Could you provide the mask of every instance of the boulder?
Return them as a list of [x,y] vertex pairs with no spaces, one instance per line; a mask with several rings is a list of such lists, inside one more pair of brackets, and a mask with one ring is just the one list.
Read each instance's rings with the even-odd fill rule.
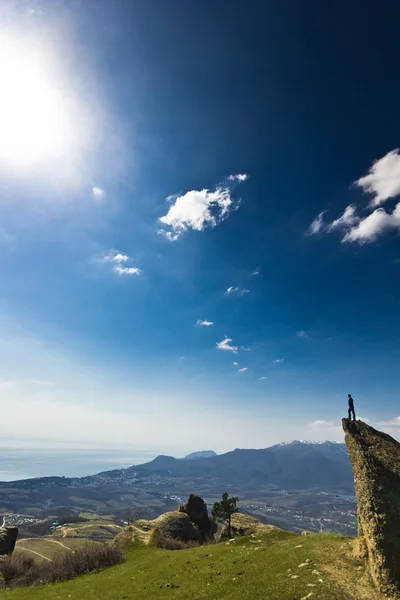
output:
[[354,476],[355,491],[357,500],[358,530],[357,548],[358,554],[366,559],[371,576],[380,591],[389,596],[399,598],[400,586],[400,444],[389,435],[374,429],[363,422],[343,419],[342,424],[345,434],[345,439]]
[[162,536],[166,538],[171,538],[178,539],[182,541],[201,541],[202,537],[200,531],[196,525],[192,522],[187,514],[177,511],[171,511],[161,515],[153,520],[147,520],[141,519],[136,521],[124,529],[115,539],[116,542],[124,544],[135,541],[146,544],[150,543],[157,536]]
[[[231,516],[231,537],[246,536],[254,534],[256,535],[260,535],[274,531],[279,531],[279,528],[271,525],[264,524],[257,519],[256,517],[237,512]],[[228,533],[228,525],[226,522],[221,529],[219,539],[221,540],[229,538]]]
[[212,525],[208,513],[206,504],[202,498],[195,494],[191,494],[185,504],[179,506],[179,512],[187,514],[192,522],[197,526],[203,539],[211,538],[212,534]]
[[7,555],[11,554],[14,550],[18,534],[18,527],[4,527],[0,529],[0,555]]

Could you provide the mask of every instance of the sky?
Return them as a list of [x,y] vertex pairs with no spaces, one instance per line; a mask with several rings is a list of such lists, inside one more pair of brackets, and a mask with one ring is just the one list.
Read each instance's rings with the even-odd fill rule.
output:
[[273,0],[248,3],[204,0],[200,4],[183,0],[3,1],[0,8],[0,261],[0,435],[3,448],[128,449],[179,456],[202,449],[262,448],[288,439],[343,439],[339,420],[347,413],[347,394],[352,392],[359,417],[399,438],[400,330],[400,153],[399,4],[393,0],[355,2]]

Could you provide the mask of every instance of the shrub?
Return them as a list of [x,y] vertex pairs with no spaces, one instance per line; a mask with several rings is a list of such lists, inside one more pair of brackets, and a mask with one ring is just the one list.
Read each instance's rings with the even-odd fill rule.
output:
[[155,546],[161,548],[169,550],[180,550],[187,549],[199,546],[201,542],[194,540],[190,540],[184,541],[179,539],[166,537],[161,535],[154,536],[154,542]]
[[0,562],[0,575],[4,587],[16,587],[36,585],[66,580],[94,570],[99,570],[123,562],[123,552],[117,544],[92,544],[84,547],[74,552],[69,552],[60,556],[56,556],[52,561],[38,562],[21,552],[17,552]]

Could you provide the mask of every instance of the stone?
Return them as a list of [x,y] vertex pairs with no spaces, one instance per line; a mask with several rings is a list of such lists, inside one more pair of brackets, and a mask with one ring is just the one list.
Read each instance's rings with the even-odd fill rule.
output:
[[179,506],[178,511],[187,514],[192,522],[197,526],[203,539],[208,539],[212,537],[212,525],[208,513],[206,504],[202,498],[195,494],[190,494],[185,504]]
[[345,439],[354,476],[355,491],[357,500],[358,536],[356,549],[358,556],[365,559],[372,578],[379,590],[389,596],[397,598],[400,590],[400,444],[390,436],[373,428],[362,421],[352,421],[348,419],[342,419],[342,424],[345,434]]
[[18,535],[18,527],[2,527],[0,530],[0,555],[10,555],[14,550],[16,542]]

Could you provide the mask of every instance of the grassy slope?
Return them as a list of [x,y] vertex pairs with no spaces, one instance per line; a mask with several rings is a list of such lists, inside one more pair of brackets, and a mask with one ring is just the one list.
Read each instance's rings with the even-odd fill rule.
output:
[[[128,549],[126,563],[97,573],[93,573],[64,583],[35,588],[10,590],[2,593],[2,599],[7,600],[122,600],[141,600],[173,598],[184,600],[204,599],[233,600],[299,600],[313,593],[309,598],[328,600],[378,600],[383,597],[373,591],[366,573],[349,555],[351,541],[345,537],[320,534],[297,536],[288,532],[282,531],[260,537],[245,537],[231,543],[225,543],[181,551],[168,551],[156,548],[134,545]],[[312,562],[300,567],[308,559]],[[319,574],[312,573],[316,569]]]

